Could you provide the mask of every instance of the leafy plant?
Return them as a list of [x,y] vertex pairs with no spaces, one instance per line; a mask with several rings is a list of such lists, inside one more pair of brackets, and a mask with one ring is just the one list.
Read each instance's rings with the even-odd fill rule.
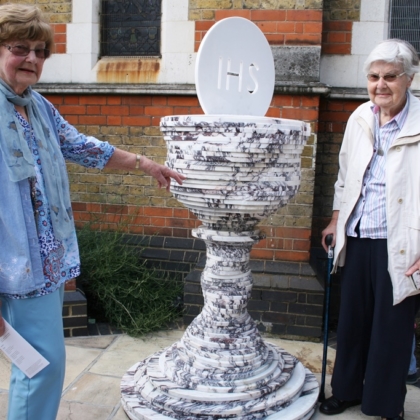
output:
[[138,255],[138,248],[128,245],[124,233],[118,230],[102,232],[94,230],[89,223],[77,231],[81,260],[82,275],[77,280],[83,288],[88,298],[88,312],[90,307],[100,318],[103,314],[107,322],[133,336],[138,336],[163,327],[180,315],[181,311],[179,303],[182,295],[182,282],[167,275],[158,272],[146,266],[147,261],[141,261]]

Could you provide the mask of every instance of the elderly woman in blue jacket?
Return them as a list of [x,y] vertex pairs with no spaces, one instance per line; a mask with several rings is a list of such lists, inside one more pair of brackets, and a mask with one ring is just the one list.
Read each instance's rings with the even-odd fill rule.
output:
[[410,361],[415,313],[419,304],[420,285],[416,277],[420,266],[420,102],[409,90],[414,76],[419,70],[419,59],[413,47],[405,41],[393,39],[382,42],[371,53],[364,64],[370,101],[357,108],[348,121],[339,157],[339,172],[336,184],[331,222],[323,232],[322,242],[325,249],[325,236],[333,233],[335,249],[334,272],[338,265],[342,267],[342,283],[336,358],[331,385],[333,396],[321,404],[320,411],[328,415],[339,414],[349,407],[360,404],[363,414],[389,419],[404,419],[405,383]]
[[0,214],[0,335],[4,333],[5,324],[2,316],[37,350],[48,360],[49,365],[30,380],[13,365],[11,377],[9,396],[8,419],[32,419],[55,420],[59,406],[65,369],[65,350],[63,337],[62,310],[64,283],[80,274],[80,263],[71,206],[65,160],[77,163],[90,168],[105,168],[142,171],[154,177],[161,187],[169,188],[171,178],[182,184],[183,176],[142,156],[127,152],[92,137],[86,137],[65,121],[51,103],[30,88],[40,79],[45,60],[49,57],[53,42],[53,32],[37,7],[9,4],[0,6],[0,183],[1,187]]

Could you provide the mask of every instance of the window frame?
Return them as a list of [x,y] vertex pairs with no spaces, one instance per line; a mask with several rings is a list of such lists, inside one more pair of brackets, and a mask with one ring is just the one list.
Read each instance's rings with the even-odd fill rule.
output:
[[[420,0],[390,0],[389,11],[389,23],[388,38],[398,38],[407,41],[413,45],[419,55],[420,55]],[[405,28],[403,25],[395,27],[396,23],[401,23],[405,21],[406,23]],[[413,9],[418,10],[417,16],[409,11]],[[418,3],[414,5],[407,5],[406,2]],[[400,9],[395,11],[394,7]],[[397,16],[401,13],[404,16]]]
[[[115,54],[115,49],[109,48],[109,44],[102,40],[107,39],[110,28],[105,25],[105,18],[108,14],[106,8],[106,3],[114,0],[100,0],[100,24],[99,55],[99,59],[107,57],[118,58],[130,57],[141,58],[161,58],[162,44],[162,0],[156,0],[156,6],[158,6],[157,13],[154,14],[159,16],[159,24],[155,26],[158,28],[155,34],[157,39],[153,42],[155,49],[153,50],[147,50],[127,51],[127,53]],[[140,31],[136,31],[135,38],[136,39],[141,35]],[[150,22],[150,20],[145,19],[144,22]],[[121,42],[127,43],[127,40],[122,40]],[[146,26],[139,28],[151,28],[145,25]],[[128,10],[128,14],[132,15]],[[145,46],[144,42],[141,46]],[[152,21],[157,23],[157,20]],[[131,28],[132,32],[133,28]]]

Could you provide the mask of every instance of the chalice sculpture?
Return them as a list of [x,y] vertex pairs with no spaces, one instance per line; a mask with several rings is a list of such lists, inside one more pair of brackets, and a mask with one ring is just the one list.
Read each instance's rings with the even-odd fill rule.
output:
[[299,121],[264,117],[272,98],[274,87],[274,62],[268,42],[256,25],[245,19],[236,17],[222,20],[213,26],[204,38],[198,51],[195,71],[197,94],[206,115],[167,116],[161,119],[161,129],[168,147],[167,166],[188,176],[182,185],[172,184],[170,191],[204,223],[193,231],[193,236],[204,240],[207,248],[207,258],[201,281],[205,304],[201,312],[189,326],[179,341],[131,367],[122,378],[121,387],[123,407],[130,419],[188,420],[239,419],[243,420],[266,419],[296,420],[309,418],[313,415],[319,391],[315,376],[293,356],[282,349],[264,341],[246,309],[251,293],[253,281],[249,265],[249,256],[252,246],[262,238],[255,225],[286,204],[297,193],[300,183],[300,155],[310,133],[309,124]]

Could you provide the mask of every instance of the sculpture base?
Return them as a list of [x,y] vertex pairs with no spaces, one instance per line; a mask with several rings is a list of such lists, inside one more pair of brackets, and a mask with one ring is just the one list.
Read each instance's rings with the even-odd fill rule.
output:
[[[319,387],[314,375],[292,356],[281,349],[270,344],[266,346],[272,354],[274,359],[270,365],[276,369],[279,363],[285,363],[282,374],[285,384],[275,391],[254,399],[252,394],[261,394],[260,390],[256,389],[243,392],[237,391],[218,393],[201,391],[179,387],[165,374],[165,366],[170,370],[173,363],[172,355],[177,353],[181,341],[164,350],[132,366],[123,377],[121,384],[123,409],[131,420],[171,420],[175,419],[192,420],[211,420],[224,418],[246,420],[261,419],[280,420],[305,420],[310,418],[314,413],[318,399]],[[263,377],[271,373],[267,371],[258,373]],[[247,387],[249,381],[244,380],[243,385]],[[270,366],[264,367],[269,370]],[[143,398],[142,394],[148,397]]]
[[201,279],[205,303],[203,310],[188,327],[180,341],[131,367],[121,381],[122,405],[131,419],[175,419],[192,420],[239,419],[243,420],[272,419],[293,420],[308,419],[312,416],[318,397],[318,384],[313,374],[308,370],[293,356],[279,348],[264,342],[254,322],[249,315],[246,308],[252,289],[252,277],[249,266],[249,254],[253,244],[259,241],[259,231],[238,232],[215,231],[201,227],[192,231],[193,235],[204,240],[207,248],[207,260]]

